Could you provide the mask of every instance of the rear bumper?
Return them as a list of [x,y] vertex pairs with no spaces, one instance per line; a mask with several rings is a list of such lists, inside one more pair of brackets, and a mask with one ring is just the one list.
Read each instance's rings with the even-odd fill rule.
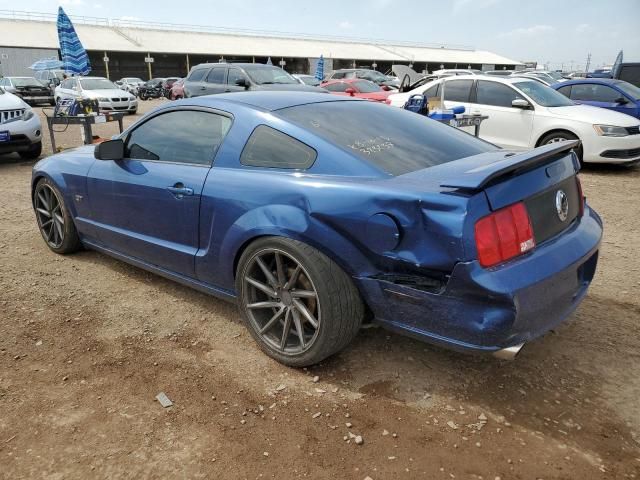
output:
[[601,220],[595,212],[587,208],[582,219],[560,235],[541,244],[529,254],[492,269],[484,269],[475,261],[457,264],[442,292],[432,293],[372,278],[360,278],[356,280],[377,322],[389,328],[431,343],[440,344],[454,349],[493,352],[526,343],[542,335],[562,322],[575,310],[585,295],[595,273],[602,230]]

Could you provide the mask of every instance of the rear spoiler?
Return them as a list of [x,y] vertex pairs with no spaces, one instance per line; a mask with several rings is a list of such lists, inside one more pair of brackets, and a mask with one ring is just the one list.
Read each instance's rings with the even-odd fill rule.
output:
[[[498,178],[523,169],[530,169],[542,164],[547,163],[551,158],[563,153],[567,152],[579,146],[580,140],[570,140],[547,145],[525,152],[517,154],[512,154],[499,161],[483,165],[464,172],[454,178],[444,178],[440,184],[441,187],[474,190],[478,190],[482,189]],[[576,165],[576,171],[580,168]]]

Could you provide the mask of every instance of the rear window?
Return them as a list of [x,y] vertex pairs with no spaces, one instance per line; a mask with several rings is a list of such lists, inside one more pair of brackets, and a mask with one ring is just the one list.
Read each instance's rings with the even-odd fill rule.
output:
[[314,133],[391,175],[399,175],[498,149],[493,145],[478,139],[462,131],[408,111],[366,101],[340,101],[302,105],[279,110],[278,114],[285,119]]

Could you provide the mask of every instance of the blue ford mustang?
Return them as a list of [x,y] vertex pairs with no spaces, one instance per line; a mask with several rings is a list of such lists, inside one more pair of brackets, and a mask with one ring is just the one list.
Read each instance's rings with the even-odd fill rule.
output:
[[505,357],[514,356],[523,345],[557,325],[578,306],[594,276],[602,230],[600,218],[584,201],[577,173],[580,164],[572,150],[576,142],[555,143],[526,153],[507,152],[453,128],[412,113],[369,102],[312,93],[282,92],[245,92],[172,102],[151,112],[118,137],[94,147],[83,147],[46,158],[33,168],[32,197],[38,225],[46,243],[55,253],[71,253],[84,245],[221,298],[236,301],[248,329],[265,353],[290,366],[313,365],[348,345],[364,322],[375,322],[405,334],[461,350],[489,352]]

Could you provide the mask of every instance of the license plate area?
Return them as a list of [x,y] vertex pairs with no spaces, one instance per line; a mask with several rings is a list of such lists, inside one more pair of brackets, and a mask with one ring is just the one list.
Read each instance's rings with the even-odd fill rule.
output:
[[9,131],[0,131],[0,143],[5,143],[10,141],[11,136]]

